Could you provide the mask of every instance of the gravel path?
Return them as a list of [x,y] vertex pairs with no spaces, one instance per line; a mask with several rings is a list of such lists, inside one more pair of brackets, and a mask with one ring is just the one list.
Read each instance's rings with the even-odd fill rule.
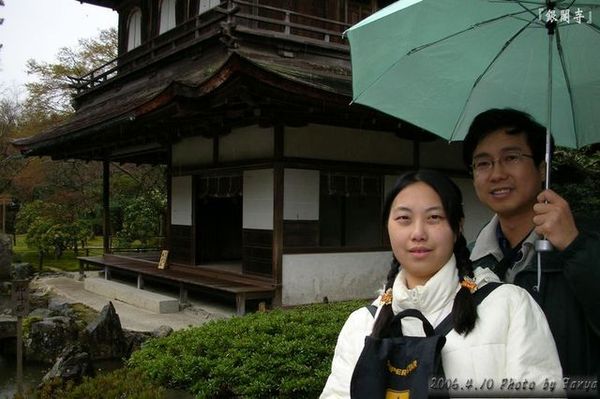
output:
[[[185,308],[177,313],[163,314],[154,313],[113,299],[112,302],[119,317],[123,328],[136,331],[152,331],[162,325],[166,325],[176,330],[205,323],[211,320],[230,317],[235,314],[235,309],[222,304],[192,301],[191,306]],[[38,277],[32,281],[31,287],[50,294],[51,301],[74,303],[82,303],[98,311],[102,309],[111,299],[85,290],[82,282],[77,280],[77,273],[69,274],[62,273],[55,275],[49,275]],[[133,285],[131,289],[138,289]]]

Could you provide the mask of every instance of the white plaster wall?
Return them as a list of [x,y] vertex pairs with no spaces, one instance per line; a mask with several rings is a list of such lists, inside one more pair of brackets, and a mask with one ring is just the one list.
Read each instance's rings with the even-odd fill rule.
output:
[[191,166],[212,163],[213,159],[213,141],[211,138],[207,138],[200,136],[195,136],[182,139],[182,140],[172,146],[172,167],[174,168],[186,166]]
[[320,172],[316,170],[284,169],[284,220],[319,220],[319,192]]
[[243,228],[273,230],[273,213],[274,201],[273,182],[274,178],[272,169],[263,169],[261,170],[248,170],[243,172]]
[[171,198],[171,224],[176,225],[192,226],[192,176],[172,177]]
[[250,126],[242,128],[235,129],[229,134],[219,138],[219,161],[223,162],[248,159],[252,159],[269,158],[273,156],[274,150],[274,139],[273,128],[261,128],[257,126]]
[[399,138],[394,133],[335,127],[322,125],[311,124],[301,128],[285,127],[284,154],[288,157],[294,157],[374,163],[404,165],[411,165],[413,161],[413,145],[411,141]]
[[455,142],[449,143],[447,140],[439,139],[432,142],[426,142],[420,143],[420,164],[421,168],[436,168],[447,169],[466,170],[462,162],[462,142]]
[[391,252],[384,251],[380,252],[371,252],[320,254],[289,254],[283,255],[282,268],[282,299],[283,305],[294,305],[321,302],[325,296],[331,301],[339,301],[360,298],[375,298],[378,294],[378,290],[384,287],[391,259]]

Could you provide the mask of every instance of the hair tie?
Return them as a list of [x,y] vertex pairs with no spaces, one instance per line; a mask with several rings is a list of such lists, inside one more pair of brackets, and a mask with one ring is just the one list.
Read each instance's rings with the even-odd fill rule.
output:
[[470,292],[472,295],[478,289],[477,282],[476,284],[475,280],[467,276],[466,275],[460,283],[461,286],[467,288]]
[[392,302],[393,297],[392,292],[392,288],[388,288],[385,292],[381,297],[380,300],[380,304],[385,305],[390,305]]

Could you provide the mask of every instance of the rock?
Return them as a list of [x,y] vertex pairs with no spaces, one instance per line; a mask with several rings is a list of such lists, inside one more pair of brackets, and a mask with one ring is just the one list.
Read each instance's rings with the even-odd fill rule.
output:
[[34,317],[42,319],[47,318],[51,316],[51,312],[49,309],[43,308],[37,308],[35,309],[29,313],[28,317]]
[[147,340],[152,337],[152,333],[150,332],[139,331],[123,330],[128,349],[125,357],[128,358],[130,357],[132,353],[140,349]]
[[32,322],[25,340],[25,356],[30,361],[35,361],[45,363],[54,363],[64,347],[73,342],[77,339],[77,330],[75,324],[71,318],[61,316],[47,318],[40,321]]
[[80,383],[84,376],[92,376],[94,373],[89,354],[83,350],[82,346],[75,344],[69,344],[60,354],[50,371],[43,377],[42,382],[43,383],[55,378],[61,378],[62,382],[73,381],[76,383]]
[[38,291],[34,289],[30,291],[29,304],[30,302],[30,308],[48,308],[48,295],[44,293],[38,292]]
[[0,281],[0,295],[10,295],[11,291],[11,287],[12,285],[10,282],[6,281]]
[[69,303],[64,302],[58,303],[59,302],[51,301],[48,305],[48,309],[51,313],[52,316],[60,316],[69,317],[71,318],[75,316],[75,314]]
[[173,331],[173,330],[170,326],[162,325],[156,329],[152,331],[152,336],[155,337],[160,338],[170,336]]
[[34,272],[33,267],[28,263],[13,263],[10,267],[10,272],[12,279],[19,280],[24,280],[29,279],[33,276]]
[[12,241],[11,237],[5,234],[0,234],[0,281],[5,281],[10,279],[11,266],[12,260]]
[[128,345],[122,329],[119,317],[114,308],[112,302],[109,302],[102,310],[99,316],[86,327],[82,335],[82,342],[89,350],[90,355],[93,360],[120,358],[126,355],[128,351]]

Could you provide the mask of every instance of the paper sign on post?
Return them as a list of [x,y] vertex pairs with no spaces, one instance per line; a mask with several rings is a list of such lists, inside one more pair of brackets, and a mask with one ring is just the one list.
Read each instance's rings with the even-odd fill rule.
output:
[[168,254],[169,252],[168,250],[165,250],[161,251],[161,254],[158,265],[158,269],[166,269],[167,267]]

